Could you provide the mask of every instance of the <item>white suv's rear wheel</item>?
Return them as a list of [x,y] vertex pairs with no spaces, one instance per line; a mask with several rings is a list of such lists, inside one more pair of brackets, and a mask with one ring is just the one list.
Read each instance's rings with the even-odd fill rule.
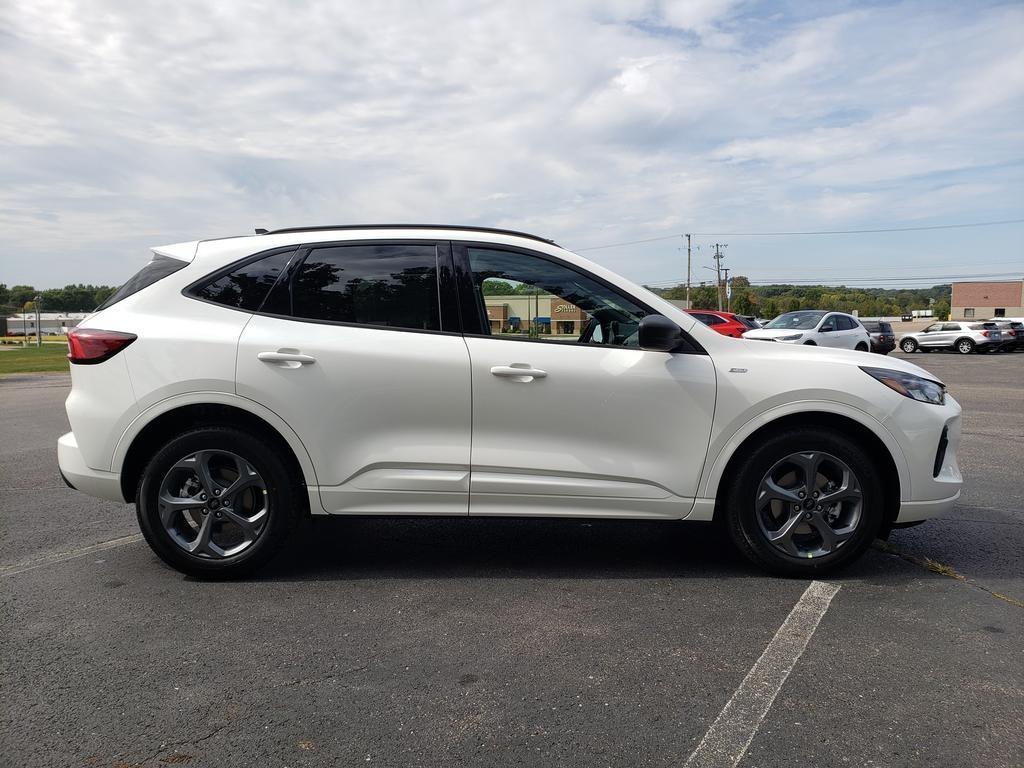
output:
[[187,574],[209,578],[226,578],[246,574],[265,563],[279,548],[291,530],[298,506],[295,496],[297,484],[277,455],[255,436],[230,428],[208,428],[190,432],[172,439],[149,463],[140,482],[135,504],[141,530],[155,553],[171,566]]

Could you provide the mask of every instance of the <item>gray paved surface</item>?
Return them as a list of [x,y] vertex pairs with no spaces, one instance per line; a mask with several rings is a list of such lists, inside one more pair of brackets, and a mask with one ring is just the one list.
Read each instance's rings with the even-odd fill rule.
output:
[[[224,584],[196,583],[162,566],[140,541],[0,578],[0,765],[164,766],[461,765],[682,766],[800,596],[805,583],[764,577],[735,556],[705,526],[614,522],[478,520],[336,520],[308,528],[287,555],[254,581]],[[934,353],[913,358],[944,378],[966,409],[962,460],[969,479],[962,503],[951,518],[893,534],[891,554],[876,550],[837,580],[842,588],[751,743],[741,766],[842,765],[1021,765],[1024,752],[1024,498],[1024,354],[968,358]],[[64,488],[57,479],[53,442],[64,429],[65,376],[14,377],[0,383],[0,568],[137,532],[132,507],[93,500]],[[920,565],[926,557],[958,571],[966,581],[935,573]]]

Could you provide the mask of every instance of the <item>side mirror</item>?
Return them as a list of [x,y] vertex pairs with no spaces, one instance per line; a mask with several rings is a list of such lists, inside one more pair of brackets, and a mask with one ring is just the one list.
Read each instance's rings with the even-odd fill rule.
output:
[[820,328],[820,332],[825,333],[829,332],[833,332],[836,330],[834,326],[830,325],[825,325]]
[[654,314],[643,317],[639,323],[638,334],[639,345],[641,349],[650,351],[671,352],[678,348],[684,340],[683,332],[676,323],[661,315]]

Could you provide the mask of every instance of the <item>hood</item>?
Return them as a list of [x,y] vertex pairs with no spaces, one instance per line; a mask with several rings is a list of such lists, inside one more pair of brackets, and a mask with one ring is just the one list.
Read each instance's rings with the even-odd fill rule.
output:
[[794,335],[798,333],[805,334],[814,333],[814,329],[805,330],[793,329],[763,329],[753,329],[743,333],[743,338],[760,339],[773,339],[781,337]]
[[[866,352],[800,344],[780,343],[765,343],[761,341],[751,340],[749,344],[742,344],[744,353],[763,357],[782,358],[792,360],[794,366],[812,364],[817,361],[825,363],[837,363],[861,367],[870,367],[900,371],[942,382],[941,378],[918,366],[903,359],[889,356],[884,357]],[[764,333],[764,329],[744,334],[744,339],[766,338],[752,335]]]

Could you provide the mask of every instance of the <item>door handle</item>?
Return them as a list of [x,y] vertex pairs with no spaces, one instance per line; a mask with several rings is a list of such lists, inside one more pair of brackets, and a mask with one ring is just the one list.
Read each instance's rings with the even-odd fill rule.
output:
[[503,378],[510,378],[517,381],[524,382],[528,382],[537,379],[544,378],[548,375],[546,371],[534,368],[527,364],[514,363],[508,366],[495,366],[490,369],[491,374]]
[[257,353],[257,358],[261,361],[288,368],[296,368],[316,362],[316,358],[311,356],[299,353],[297,350],[289,350],[283,349],[276,352],[265,351]]

